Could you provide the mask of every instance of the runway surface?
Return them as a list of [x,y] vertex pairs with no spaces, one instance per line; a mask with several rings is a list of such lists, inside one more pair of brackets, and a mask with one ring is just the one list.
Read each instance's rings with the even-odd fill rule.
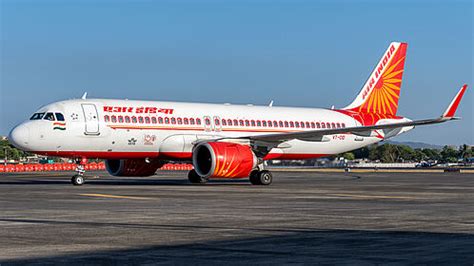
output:
[[187,182],[185,172],[163,172],[152,178],[113,178],[102,172],[88,174],[100,175],[100,179],[88,180],[83,187],[74,187],[69,182],[71,173],[0,174],[0,264],[72,264],[76,265],[93,264],[256,264],[295,263],[354,264],[407,263],[472,265],[474,261],[474,174],[444,173],[346,173],[274,172],[274,184],[266,187],[250,185],[247,180],[231,181],[216,181],[203,185],[192,185]]

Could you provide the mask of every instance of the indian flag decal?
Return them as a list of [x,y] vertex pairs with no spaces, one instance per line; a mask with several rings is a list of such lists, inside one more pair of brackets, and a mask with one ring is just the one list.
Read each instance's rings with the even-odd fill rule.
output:
[[66,130],[66,123],[60,122],[54,122],[53,125],[53,127],[54,125],[53,130]]

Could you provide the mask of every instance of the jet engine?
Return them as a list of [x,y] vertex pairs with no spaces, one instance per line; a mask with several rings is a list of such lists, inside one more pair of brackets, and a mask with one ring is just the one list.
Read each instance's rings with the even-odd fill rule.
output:
[[208,142],[204,143],[201,143],[195,146],[193,150],[192,159],[195,171],[200,176],[206,178],[210,177],[231,178],[239,178],[248,177],[250,173],[257,165],[257,158],[249,146],[234,143],[224,142]]
[[113,176],[144,176],[142,177],[154,175],[158,168],[162,167],[165,164],[161,161],[157,160],[151,160],[149,161],[145,159],[115,159],[111,160],[106,160],[105,163],[107,171]]

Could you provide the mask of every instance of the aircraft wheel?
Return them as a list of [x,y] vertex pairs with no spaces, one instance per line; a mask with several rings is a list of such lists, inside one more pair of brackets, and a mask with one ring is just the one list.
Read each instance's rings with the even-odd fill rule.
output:
[[272,182],[273,177],[271,172],[267,170],[263,170],[258,173],[258,177],[260,182],[260,185],[270,185]]
[[189,171],[188,175],[188,179],[191,183],[196,184],[202,184],[207,182],[209,180],[198,175],[196,171],[194,169],[190,171]]
[[71,179],[71,183],[76,186],[80,186],[84,184],[85,181],[83,176],[81,175],[74,175]]
[[261,185],[259,177],[259,171],[257,170],[255,170],[251,172],[249,176],[249,181],[250,181],[252,185]]

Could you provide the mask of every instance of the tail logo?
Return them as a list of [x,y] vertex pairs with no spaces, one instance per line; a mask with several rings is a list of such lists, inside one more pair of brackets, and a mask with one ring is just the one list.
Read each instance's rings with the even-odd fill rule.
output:
[[[366,88],[363,94],[363,99],[365,99],[374,85],[380,74],[383,70],[386,65],[391,58],[395,50],[395,46],[392,44],[384,57],[382,62],[381,62],[372,76],[369,83]],[[380,82],[376,83],[379,84],[379,83]]]
[[398,107],[398,101],[400,93],[400,89],[403,75],[407,44],[405,43],[391,43],[359,94],[352,104],[345,108],[346,110],[350,110],[362,113],[368,113],[392,115],[396,114]]

